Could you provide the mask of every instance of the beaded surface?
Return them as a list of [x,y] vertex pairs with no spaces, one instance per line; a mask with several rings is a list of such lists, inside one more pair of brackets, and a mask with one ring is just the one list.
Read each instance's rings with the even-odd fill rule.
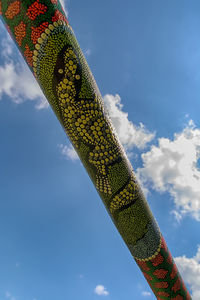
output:
[[0,11],[8,30],[17,44],[21,52],[42,89],[46,97],[71,141],[89,174],[107,209],[113,221],[158,299],[191,299],[180,276],[154,218],[138,184],[131,166],[122,147],[119,142],[108,116],[104,108],[101,95],[68,21],[58,0],[17,0],[15,1],[0,1]]

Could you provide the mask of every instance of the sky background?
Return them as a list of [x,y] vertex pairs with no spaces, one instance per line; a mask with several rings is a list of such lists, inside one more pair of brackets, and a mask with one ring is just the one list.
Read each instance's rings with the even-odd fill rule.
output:
[[[111,0],[93,1],[71,0],[64,2],[69,19],[99,87],[112,120],[121,141],[125,148],[163,235],[194,300],[200,300],[200,117],[200,0],[137,0],[117,1]],[[61,127],[13,42],[9,38],[2,24],[0,24],[0,220],[0,300],[102,300],[156,299],[109,217],[101,200],[82,165],[73,150]]]

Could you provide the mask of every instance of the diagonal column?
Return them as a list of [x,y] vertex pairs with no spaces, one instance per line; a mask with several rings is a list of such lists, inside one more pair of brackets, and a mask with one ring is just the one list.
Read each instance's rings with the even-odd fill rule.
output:
[[0,13],[4,23],[17,45],[43,91],[51,106],[72,143],[106,207],[109,214],[122,237],[149,284],[157,299],[174,299],[178,300],[191,299],[164,240],[157,223],[141,190],[136,179],[131,165],[119,141],[114,129],[104,108],[102,98],[95,81],[62,8],[58,0],[0,0]]

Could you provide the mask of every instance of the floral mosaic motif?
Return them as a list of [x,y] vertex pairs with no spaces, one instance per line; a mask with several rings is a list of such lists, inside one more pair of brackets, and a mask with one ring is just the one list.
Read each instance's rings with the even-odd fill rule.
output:
[[39,0],[36,0],[35,2],[31,4],[27,10],[27,15],[32,21],[36,19],[40,14],[45,14],[45,13],[47,10],[47,6],[39,2]]
[[20,47],[22,44],[22,42],[24,38],[26,35],[26,26],[24,22],[22,20],[19,24],[19,25],[16,26],[14,31],[16,39],[17,42]]
[[158,299],[175,299],[190,300],[191,298],[183,282],[180,277],[178,270],[168,249],[165,241],[162,236],[162,240],[160,252],[153,259],[149,261],[142,261],[136,260],[139,266],[148,282],[152,289],[155,295],[159,296]]
[[6,9],[5,15],[7,19],[12,19],[17,15],[19,14],[20,10],[20,5],[21,5],[20,1],[15,1],[9,5],[7,11]]

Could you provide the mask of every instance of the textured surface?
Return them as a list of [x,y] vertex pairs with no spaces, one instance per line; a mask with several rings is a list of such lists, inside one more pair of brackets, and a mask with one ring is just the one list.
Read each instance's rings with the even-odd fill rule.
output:
[[106,207],[116,226],[158,299],[191,299],[183,283],[162,237],[159,228],[139,187],[131,166],[121,146],[104,109],[101,96],[90,70],[81,51],[71,28],[58,1],[53,0],[20,1],[0,1],[0,11],[9,31],[15,40],[53,109],[74,146],[98,191]]

